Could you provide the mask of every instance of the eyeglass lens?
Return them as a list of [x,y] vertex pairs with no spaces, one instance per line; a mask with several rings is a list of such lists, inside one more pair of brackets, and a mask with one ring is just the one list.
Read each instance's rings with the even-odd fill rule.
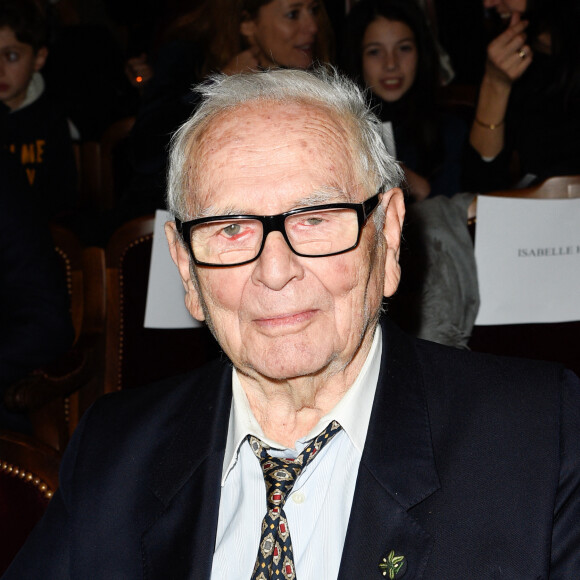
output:
[[[287,238],[294,252],[302,255],[316,257],[342,252],[354,246],[358,238],[358,218],[356,210],[348,208],[333,208],[329,209],[308,211],[290,215],[285,218],[284,226]],[[196,225],[191,231],[191,244],[196,260],[211,264],[237,264],[254,259],[258,254],[262,245],[263,233],[263,225],[261,221],[249,218],[233,219],[225,219]]]

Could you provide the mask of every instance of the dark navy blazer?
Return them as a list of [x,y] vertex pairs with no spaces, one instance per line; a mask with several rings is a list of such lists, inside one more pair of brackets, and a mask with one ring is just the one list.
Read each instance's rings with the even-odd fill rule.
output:
[[[580,383],[574,375],[553,365],[474,354],[409,338],[387,322],[383,322],[384,347],[379,382],[358,477],[340,570],[340,580],[383,579],[378,563],[392,551],[405,557],[406,569],[396,578],[434,580],[523,580],[580,578]],[[55,579],[209,579],[217,525],[221,475],[231,401],[231,371],[228,364],[217,363],[180,378],[102,398],[83,418],[64,457],[60,487],[41,523],[4,578],[48,580]],[[239,579],[235,561],[230,578]]]

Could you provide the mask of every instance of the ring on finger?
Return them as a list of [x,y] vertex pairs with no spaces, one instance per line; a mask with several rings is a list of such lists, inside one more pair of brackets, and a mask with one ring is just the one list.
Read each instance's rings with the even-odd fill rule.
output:
[[526,59],[524,58],[528,55],[527,54],[524,48],[522,48],[517,51],[517,55],[522,59]]

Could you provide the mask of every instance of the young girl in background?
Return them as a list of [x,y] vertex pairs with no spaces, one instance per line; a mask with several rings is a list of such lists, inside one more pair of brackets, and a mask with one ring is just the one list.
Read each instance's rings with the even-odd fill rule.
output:
[[361,0],[352,9],[347,20],[347,39],[343,65],[347,72],[360,84],[370,89],[377,113],[384,124],[385,146],[402,164],[406,173],[409,194],[415,201],[438,195],[452,196],[460,190],[462,152],[467,133],[466,125],[462,120],[438,109],[437,102],[440,64],[437,49],[423,12],[414,0]]

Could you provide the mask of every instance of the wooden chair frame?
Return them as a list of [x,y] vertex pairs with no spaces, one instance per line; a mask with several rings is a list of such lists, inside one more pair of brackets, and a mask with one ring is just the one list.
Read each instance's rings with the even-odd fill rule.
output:
[[[112,308],[118,308],[120,313],[122,313],[124,306],[124,291],[123,279],[120,273],[128,250],[138,244],[152,241],[155,220],[154,216],[145,216],[131,221],[118,229],[111,239],[106,251],[106,265],[107,299]],[[104,393],[119,390],[122,383],[121,368],[124,340],[123,315],[118,316],[108,315],[106,323],[106,350],[105,354],[107,361],[104,379]]]
[[84,411],[100,393],[102,380],[102,365],[99,361],[99,352],[102,348],[106,305],[104,250],[96,247],[84,248],[76,236],[69,230],[59,225],[52,224],[51,229],[57,253],[64,267],[66,283],[71,301],[71,313],[75,334],[74,344],[66,354],[52,364],[37,370],[8,389],[5,396],[6,403],[12,409],[28,412],[37,437],[58,450],[63,450]]

